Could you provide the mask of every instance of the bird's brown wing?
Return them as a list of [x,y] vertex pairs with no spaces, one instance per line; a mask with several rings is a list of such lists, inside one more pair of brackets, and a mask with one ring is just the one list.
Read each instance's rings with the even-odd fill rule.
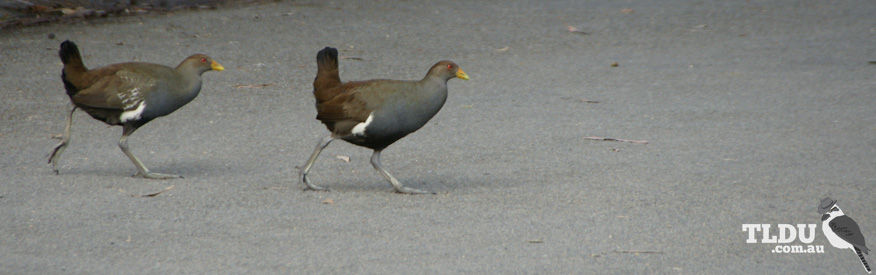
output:
[[354,126],[359,123],[365,122],[371,113],[381,105],[383,101],[378,95],[377,91],[386,88],[381,86],[381,80],[363,81],[345,83],[336,89],[343,89],[335,97],[327,101],[317,104],[317,119],[321,121],[334,133],[338,135],[345,135],[349,134]]
[[317,105],[318,114],[317,119],[324,123],[331,132],[338,136],[344,136],[350,134],[354,126],[365,121],[370,113],[364,110],[365,103],[360,100],[356,97],[356,93],[346,93],[338,96],[329,101]]
[[140,103],[144,101],[146,93],[150,92],[156,88],[157,81],[152,77],[141,72],[122,67],[123,68],[106,68],[109,70],[100,70],[93,72],[96,74],[88,75],[94,79],[90,86],[82,89],[72,97],[73,101],[78,105],[95,108],[120,110],[125,111],[136,109]]

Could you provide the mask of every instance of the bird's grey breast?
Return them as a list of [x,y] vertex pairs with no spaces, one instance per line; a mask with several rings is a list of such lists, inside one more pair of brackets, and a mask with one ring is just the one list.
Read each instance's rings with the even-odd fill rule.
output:
[[382,108],[374,113],[375,118],[369,130],[381,131],[387,133],[391,132],[395,134],[406,134],[417,130],[423,126],[440,111],[446,100],[446,87],[443,91],[439,88],[427,93],[409,93],[386,102]]

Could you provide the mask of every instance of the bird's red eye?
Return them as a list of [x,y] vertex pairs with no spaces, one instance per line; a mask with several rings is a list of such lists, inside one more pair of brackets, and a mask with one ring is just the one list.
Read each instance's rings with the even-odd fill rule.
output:
[[203,56],[200,60],[201,63],[206,63],[207,61],[208,60],[204,57]]
[[447,69],[452,69],[453,66],[450,64],[448,64],[447,67]]

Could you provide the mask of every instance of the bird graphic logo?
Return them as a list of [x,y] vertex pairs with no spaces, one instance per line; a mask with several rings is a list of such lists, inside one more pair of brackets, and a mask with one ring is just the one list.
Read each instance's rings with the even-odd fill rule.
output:
[[836,204],[837,201],[826,197],[820,201],[818,208],[819,214],[822,214],[822,230],[831,245],[840,249],[850,249],[857,255],[867,273],[873,272],[863,254],[869,254],[869,249],[866,247],[864,238],[857,223],[852,219],[844,214],[844,213]]

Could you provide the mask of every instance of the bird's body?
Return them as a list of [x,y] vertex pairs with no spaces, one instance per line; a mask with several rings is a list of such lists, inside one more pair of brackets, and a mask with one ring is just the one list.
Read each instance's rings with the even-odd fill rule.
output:
[[381,151],[396,141],[421,128],[443,107],[447,97],[447,81],[452,77],[469,78],[455,63],[448,61],[440,61],[434,65],[423,79],[416,81],[388,80],[384,79],[361,81],[341,82],[338,72],[337,49],[325,48],[317,54],[318,71],[314,83],[314,96],[316,100],[317,118],[331,131],[331,136],[322,140],[301,172],[302,181],[311,189],[323,189],[308,182],[306,175],[321,150],[337,137],[353,144],[373,149],[372,165],[393,184],[397,191],[404,193],[421,193],[422,191],[404,187],[380,166],[379,157]]
[[[373,149],[383,149],[398,140],[422,127],[441,109],[447,98],[446,82],[440,81],[408,81],[376,80],[371,82],[355,82],[347,83],[341,86],[342,93],[325,103],[317,105],[318,113],[317,119],[323,121],[336,136],[357,145]],[[395,89],[383,89],[384,93],[373,93],[371,88],[380,84],[390,84]],[[336,106],[345,106],[341,116],[337,116],[332,109]],[[411,91],[425,91],[420,93]]]
[[63,139],[54,149],[49,161],[57,174],[57,159],[68,144],[70,127],[73,112],[79,107],[92,117],[109,125],[123,125],[123,134],[118,145],[137,167],[141,176],[149,178],[171,178],[177,176],[152,173],[127,149],[126,138],[138,128],[156,118],[167,115],[192,101],[199,93],[201,86],[201,73],[211,70],[223,71],[223,67],[206,55],[196,54],[187,58],[174,68],[157,64],[138,62],[119,63],[89,70],[82,61],[78,48],[73,42],[66,41],[61,44],[59,55],[63,63],[62,78],[67,94],[74,106],[68,117],[67,125]]
[[[148,63],[120,63],[89,71],[82,75],[78,84],[71,83],[67,88],[72,102],[94,118],[110,125],[122,125],[127,122],[144,124],[154,119],[171,113],[193,100],[199,94],[201,83],[200,78],[185,78],[174,69],[166,66]],[[182,87],[180,92],[172,92],[170,87]],[[113,92],[107,92],[107,87],[112,87]],[[69,82],[68,77],[63,77],[65,82]],[[160,83],[154,79],[164,79]],[[68,75],[65,68],[64,76]]]
[[839,234],[843,234],[847,238],[862,238],[862,235],[856,235],[850,232],[851,228],[858,228],[857,222],[844,215],[842,216],[833,216],[822,222],[822,228],[823,232],[830,243],[833,246],[840,249],[854,249],[855,245],[839,236]]

